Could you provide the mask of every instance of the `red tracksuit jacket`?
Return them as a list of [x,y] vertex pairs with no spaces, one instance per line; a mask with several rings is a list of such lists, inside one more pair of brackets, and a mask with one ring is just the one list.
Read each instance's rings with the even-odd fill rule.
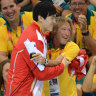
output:
[[[41,51],[43,54],[44,48],[44,43],[43,45],[42,41],[38,40],[37,37],[36,30],[38,30],[42,36],[42,33],[40,29],[40,26],[35,22],[34,22],[25,30],[24,30],[19,39],[17,43],[14,47],[11,57],[11,61],[9,70],[8,74],[7,83],[6,96],[32,96],[32,93],[30,93],[31,84],[34,78],[36,77],[38,81],[39,80],[48,80],[53,78],[61,74],[64,70],[64,65],[62,64],[57,65],[59,66],[53,67],[44,67],[46,68],[42,71],[39,70],[37,66],[32,73],[31,70],[36,66],[35,64],[31,59],[30,61],[30,56],[24,44],[24,40],[25,42],[28,38],[32,43],[33,40],[36,44],[37,49]],[[24,79],[27,78],[27,80]],[[31,75],[28,75],[29,74]],[[29,77],[26,77],[27,76]]]

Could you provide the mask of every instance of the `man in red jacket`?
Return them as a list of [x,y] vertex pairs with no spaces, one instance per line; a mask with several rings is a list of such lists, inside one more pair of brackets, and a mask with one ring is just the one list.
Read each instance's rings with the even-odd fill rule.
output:
[[[52,31],[53,29],[53,25],[55,22],[55,15],[56,11],[55,7],[51,4],[47,2],[41,2],[37,4],[33,11],[33,18],[35,21],[25,30],[24,30],[19,39],[16,45],[15,45],[12,53],[11,62],[8,74],[7,83],[6,96],[33,96],[33,93],[30,93],[31,84],[35,77],[38,80],[40,80],[37,85],[37,89],[34,91],[39,90],[41,90],[42,88],[42,81],[44,80],[48,80],[53,78],[61,74],[64,70],[64,64],[60,64],[55,67],[46,67],[43,65],[37,63],[33,60],[30,60],[30,54],[34,53],[38,53],[42,54],[42,56],[46,58],[47,47],[47,43],[45,38],[43,34],[48,31]],[[48,64],[47,59],[45,59],[45,64]],[[34,96],[40,96],[40,94],[36,95]],[[41,91],[37,91],[39,92]],[[35,22],[36,21],[38,22]]]

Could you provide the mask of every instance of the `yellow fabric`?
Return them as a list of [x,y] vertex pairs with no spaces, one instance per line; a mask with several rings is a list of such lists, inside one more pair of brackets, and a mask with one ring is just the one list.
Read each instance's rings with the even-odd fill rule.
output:
[[[17,28],[17,32],[13,30],[12,29],[11,33],[13,44],[12,44],[10,39],[9,38],[8,32],[7,29],[7,25],[3,25],[1,26],[0,27],[0,43],[1,47],[0,45],[0,51],[8,52],[7,53],[7,55],[12,52],[13,48],[13,45],[17,43],[15,42],[17,42],[19,37],[21,34],[21,26],[18,26]],[[26,29],[32,22],[33,21],[32,16],[32,12],[24,12],[26,13],[22,14],[23,22],[23,29]],[[18,36],[16,36],[17,33]]]
[[93,78],[93,83],[95,83],[96,85],[96,73]]
[[0,92],[4,91],[3,90],[3,83],[1,86]]
[[5,21],[1,16],[0,18],[0,26],[2,26],[5,22]]
[[[68,68],[67,68],[63,70],[65,71],[60,75],[58,77],[60,88],[60,95],[57,96],[77,96],[76,88],[75,77],[74,75],[71,79],[69,73],[68,72]],[[76,57],[79,51],[79,47],[73,42],[71,41],[67,43],[63,51],[62,56],[67,56],[65,57],[71,61]],[[44,81],[43,86],[43,91],[41,96],[50,96],[49,90],[49,86],[48,81]],[[50,59],[54,59],[59,56],[60,52],[60,51],[59,47],[57,50],[53,49],[51,49],[52,53],[51,51],[51,56],[52,58]],[[49,60],[49,54],[47,51],[47,56]]]
[[[63,50],[62,54],[60,55],[65,56],[66,56],[66,58],[70,61],[72,61],[76,56],[79,51],[79,47],[77,48],[76,44],[71,41],[72,42],[68,42]],[[77,50],[74,50],[75,49]]]

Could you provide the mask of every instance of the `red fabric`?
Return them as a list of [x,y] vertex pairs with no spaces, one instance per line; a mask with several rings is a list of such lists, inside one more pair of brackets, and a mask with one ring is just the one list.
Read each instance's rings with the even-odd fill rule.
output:
[[83,55],[85,56],[82,56],[84,60],[84,65],[80,67],[80,59],[78,59],[75,57],[76,58],[72,60],[71,64],[69,64],[68,69],[70,75],[72,73],[72,69],[76,70],[75,71],[75,74],[73,75],[77,75],[77,80],[79,81],[84,77],[82,76],[86,75],[81,72],[82,70],[83,69],[84,69],[87,63],[88,59],[88,55],[86,55],[86,51],[83,49],[81,50],[80,50],[77,56]]
[[[21,35],[17,43],[14,48],[11,56],[11,60],[10,67],[8,73],[7,83],[6,96],[10,96],[8,95],[13,92],[21,83],[30,72],[36,65],[34,64],[32,60],[30,60],[30,56],[26,48],[25,49],[24,40],[25,42],[28,38],[32,43],[32,41],[36,42],[36,46],[38,50],[39,50],[43,53],[44,46],[42,42],[43,41],[37,40],[37,37],[36,30],[40,31],[40,29],[38,25],[34,22],[33,22]],[[51,79],[61,74],[64,70],[64,64],[59,64],[58,66],[54,67],[47,67],[43,70],[45,71],[40,71],[37,66],[34,71],[27,77],[27,81],[26,79],[24,83],[23,81],[23,85],[16,90],[19,90],[14,92],[15,94],[11,96],[32,96],[30,92],[31,84],[35,76],[37,79],[38,80],[46,80]],[[23,51],[20,51],[21,50]]]

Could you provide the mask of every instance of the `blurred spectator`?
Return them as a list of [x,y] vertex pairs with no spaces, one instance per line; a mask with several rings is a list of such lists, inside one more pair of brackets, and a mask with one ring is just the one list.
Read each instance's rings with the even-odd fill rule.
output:
[[[90,4],[89,6],[89,9],[96,11],[96,0],[89,0]],[[90,8],[91,7],[92,5],[92,8]],[[95,6],[93,6],[93,5],[94,5]]]
[[21,9],[20,11],[22,12],[25,11],[32,11],[32,7],[31,0],[17,0],[18,4],[17,5],[22,8]]
[[5,96],[6,94],[6,84],[8,72],[10,64],[10,60],[8,59],[5,60],[0,63],[0,96]]
[[82,48],[86,49],[89,56],[95,55],[96,53],[96,28],[94,27],[96,24],[96,20],[95,16],[96,12],[94,12],[88,9],[88,0],[81,0],[83,1],[79,0],[70,0],[70,7],[72,11],[72,14],[67,15],[72,19],[74,26],[75,30],[75,34],[74,41],[75,42],[79,45],[80,48]]
[[[66,0],[46,0],[48,1],[52,3],[53,3],[54,7],[55,6],[57,13],[57,15],[61,15],[64,9],[65,10],[70,10],[69,5],[70,4],[66,4],[70,1]],[[43,1],[47,1],[45,0],[40,0]]]
[[[73,13],[68,15],[72,20],[74,25],[75,31],[74,42],[75,42],[80,46],[78,47],[86,49],[88,55],[91,56],[96,54],[96,28],[93,26],[96,26],[96,12],[92,11],[88,9],[89,4],[88,0],[70,0],[70,8],[72,12]],[[80,94],[82,91],[82,85],[83,81],[78,88],[80,92],[80,93],[77,94],[80,95]]]
[[21,10],[21,12],[26,11],[32,11],[36,4],[40,2],[40,0],[17,0],[19,8],[20,6],[21,8],[20,12]]
[[0,27],[0,44],[3,46],[0,46],[0,62],[5,59],[9,56],[9,58],[11,57],[11,53],[13,49],[14,44],[18,41],[18,39],[22,32],[22,30],[27,28],[32,22],[33,21],[32,16],[32,12],[24,12],[20,14],[20,8],[21,7],[17,6],[17,2],[14,1],[16,0],[1,0],[1,12],[3,16],[2,16],[5,21],[6,21],[5,24]]

